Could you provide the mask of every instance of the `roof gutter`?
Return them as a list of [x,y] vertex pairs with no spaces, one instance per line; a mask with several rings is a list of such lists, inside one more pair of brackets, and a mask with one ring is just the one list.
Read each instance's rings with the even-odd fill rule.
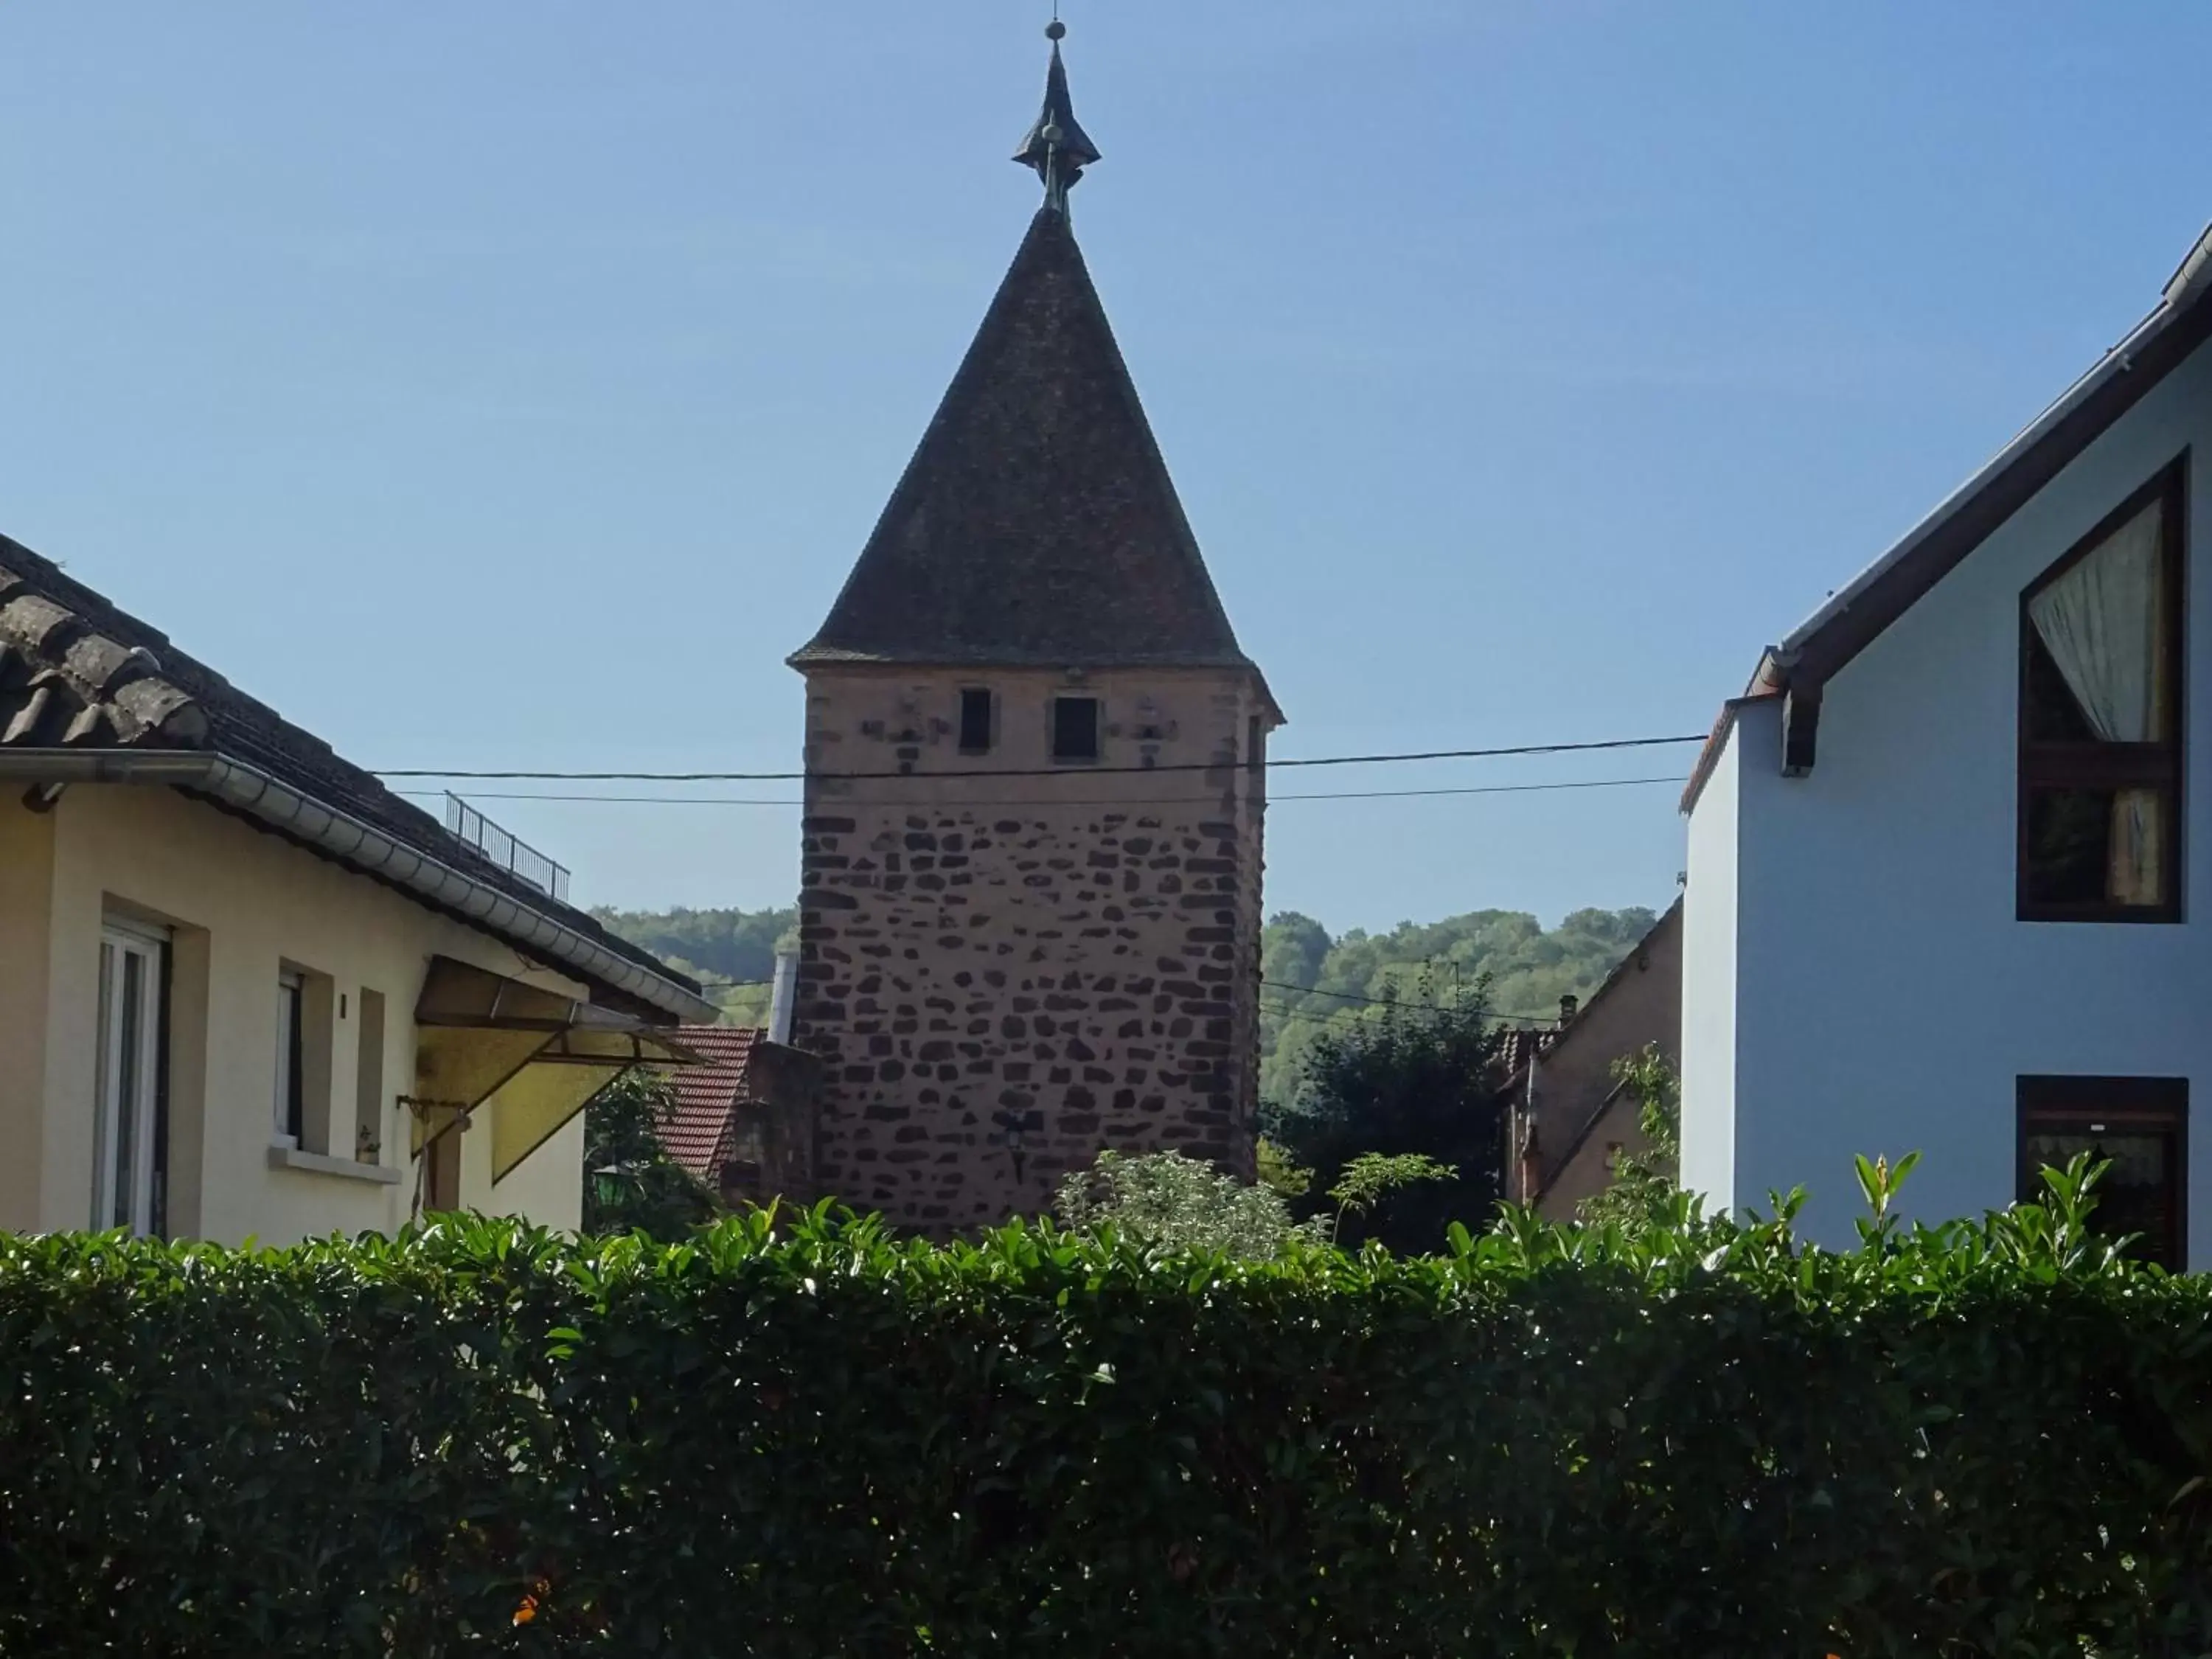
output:
[[720,1011],[695,992],[617,953],[501,890],[310,798],[258,769],[219,756],[174,751],[0,750],[0,775],[44,784],[106,783],[164,785],[197,791],[365,874],[381,879],[479,925],[539,951],[554,962],[635,998],[682,1022],[713,1023]]

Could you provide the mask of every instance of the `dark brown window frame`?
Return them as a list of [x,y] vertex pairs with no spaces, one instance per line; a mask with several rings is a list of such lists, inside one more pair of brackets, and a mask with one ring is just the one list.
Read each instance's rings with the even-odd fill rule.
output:
[[284,1098],[279,1103],[284,1109],[284,1131],[298,1146],[306,1146],[305,1036],[307,1017],[307,976],[303,971],[287,968],[279,970],[279,1010],[285,1028],[278,1036],[285,1048]]
[[[2024,921],[2171,924],[2183,921],[2184,833],[2189,668],[2187,646],[2188,451],[2185,450],[2130,495],[2022,590],[2019,600],[2018,662],[2014,718],[2016,738],[2016,917]],[[2028,605],[2036,595],[2100,548],[2110,537],[2154,501],[2162,501],[2161,537],[2165,558],[2166,647],[2173,669],[2173,730],[2169,742],[2154,744],[2033,744],[2028,740],[2029,673],[2033,630]],[[2166,898],[2158,905],[2062,904],[2031,897],[2029,881],[2029,805],[2032,791],[2069,787],[2090,789],[2157,787],[2166,801],[2164,829],[2171,874]]]
[[2015,1192],[2019,1199],[2041,1200],[2045,1194],[2038,1170],[2028,1169],[2025,1147],[2030,1133],[2038,1127],[2057,1128],[2088,1117],[2107,1125],[2170,1130],[2174,1139],[2170,1175],[2174,1188],[2171,1212],[2174,1218],[2171,1270],[2182,1271],[2187,1267],[2189,1243],[2189,1085],[2186,1078],[2077,1075],[2021,1075],[2016,1079]]
[[[1052,698],[1048,710],[1048,739],[1052,760],[1057,764],[1085,765],[1099,763],[1103,757],[1105,732],[1103,699],[1091,692],[1056,693]],[[1068,702],[1086,702],[1092,710],[1091,749],[1087,755],[1061,751],[1060,705]]]
[[[995,745],[998,735],[997,697],[987,686],[963,686],[959,690],[958,727],[957,731],[958,751],[964,755],[981,755],[989,753]],[[968,718],[971,699],[984,699],[984,737],[980,744],[970,743]]]

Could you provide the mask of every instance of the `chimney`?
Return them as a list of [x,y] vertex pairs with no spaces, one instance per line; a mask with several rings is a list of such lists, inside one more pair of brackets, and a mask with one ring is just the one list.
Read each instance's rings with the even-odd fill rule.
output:
[[1572,1020],[1578,1010],[1580,999],[1572,993],[1560,996],[1559,1002],[1559,1024],[1563,1028]]
[[775,962],[767,1034],[769,1041],[777,1044],[788,1045],[793,1021],[798,954],[795,948],[778,951]]

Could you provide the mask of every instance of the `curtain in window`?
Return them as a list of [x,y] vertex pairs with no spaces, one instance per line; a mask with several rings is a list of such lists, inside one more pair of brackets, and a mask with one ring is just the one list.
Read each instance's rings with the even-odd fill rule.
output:
[[[2168,728],[2171,666],[2165,659],[2162,510],[2154,503],[2113,534],[2106,542],[2032,597],[2027,605],[2033,624],[2097,735],[2106,743],[2142,743],[2158,740]],[[2159,791],[2126,788],[2115,795],[2107,889],[2112,902],[2126,904],[2156,903],[2164,894],[2163,815]]]

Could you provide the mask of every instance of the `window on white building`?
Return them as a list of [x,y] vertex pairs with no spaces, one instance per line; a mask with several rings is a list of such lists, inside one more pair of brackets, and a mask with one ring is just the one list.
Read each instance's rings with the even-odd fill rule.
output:
[[2180,914],[2184,520],[2179,465],[2146,485],[2025,591],[2021,604],[2017,913],[2026,921],[2176,921]]
[[2040,1174],[2045,1168],[2063,1169],[2078,1154],[2109,1166],[2099,1187],[2090,1226],[2102,1234],[2135,1237],[2132,1254],[2179,1273],[2185,1267],[2187,1081],[2180,1079],[2057,1076],[2029,1076],[2018,1079],[2018,1167],[2016,1196],[2022,1201],[2045,1201],[2048,1196]]

